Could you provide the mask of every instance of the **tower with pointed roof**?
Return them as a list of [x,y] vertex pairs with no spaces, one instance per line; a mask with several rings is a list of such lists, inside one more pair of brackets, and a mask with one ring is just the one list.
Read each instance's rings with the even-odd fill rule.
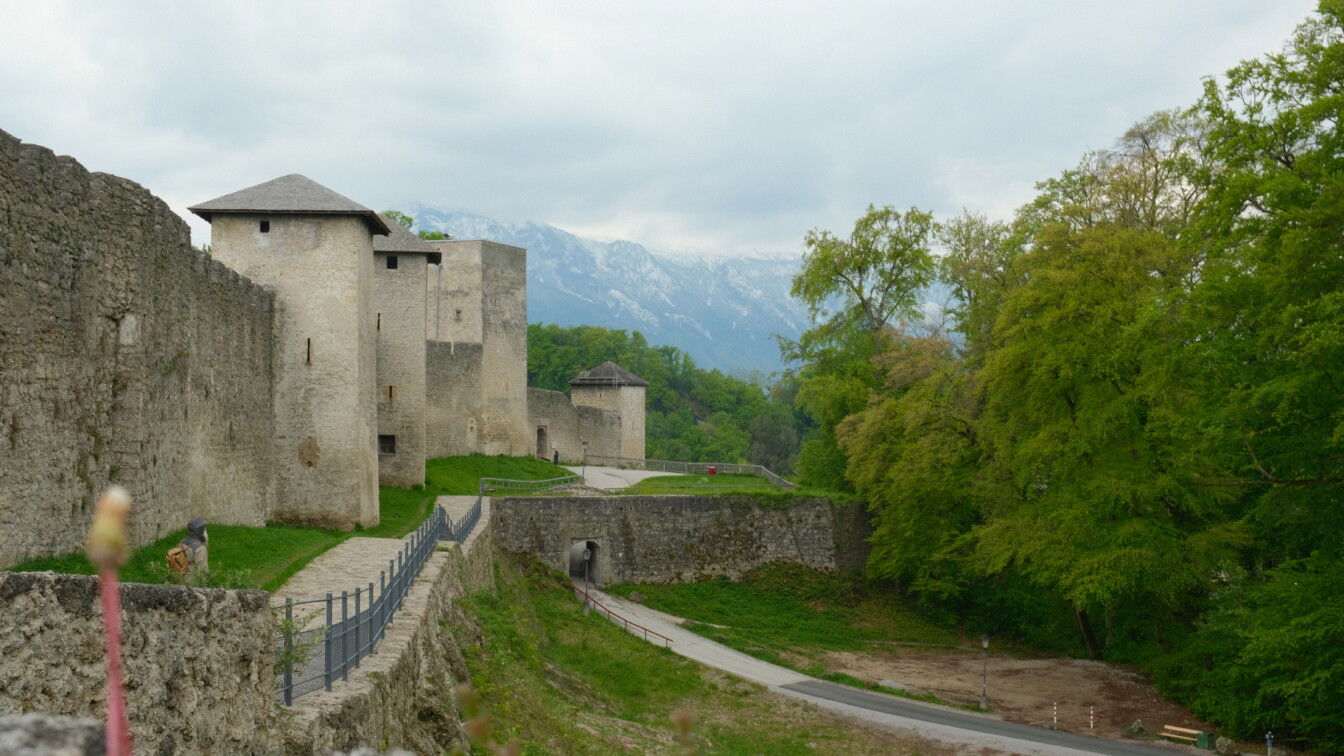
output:
[[373,240],[391,233],[386,222],[373,211],[301,175],[291,174],[193,206],[188,209],[211,224],[212,255],[235,271],[275,291],[274,398],[276,485],[275,520],[345,529],[378,524],[378,486],[376,364],[376,326]]
[[401,224],[383,217],[391,231],[389,236],[374,236],[375,323],[377,394],[379,483],[385,485],[409,487],[425,483],[426,439],[426,280],[428,266],[440,264],[441,252]]
[[587,407],[616,413],[619,418],[619,432],[614,456],[626,459],[645,459],[645,396],[648,383],[610,360],[598,366],[583,372],[569,382],[571,389],[571,401],[575,407]]

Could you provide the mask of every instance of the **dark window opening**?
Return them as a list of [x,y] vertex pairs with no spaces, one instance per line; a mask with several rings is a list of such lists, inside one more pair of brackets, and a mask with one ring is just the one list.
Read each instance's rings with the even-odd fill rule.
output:
[[259,224],[259,229],[261,233],[269,233],[270,229],[270,222],[267,220],[261,220]]
[[381,313],[377,313],[376,326],[376,330],[381,330]]
[[312,363],[312,355],[313,354],[311,337],[306,340],[306,354],[305,363],[311,365]]
[[460,321],[462,318],[462,310],[460,309],[456,309],[455,312],[455,320]]
[[386,269],[398,269],[398,257],[394,255],[388,255],[386,258]]
[[396,454],[396,435],[380,435],[378,437],[379,454]]
[[389,384],[387,392],[387,397],[389,401],[393,401],[395,397],[394,392],[394,386]]

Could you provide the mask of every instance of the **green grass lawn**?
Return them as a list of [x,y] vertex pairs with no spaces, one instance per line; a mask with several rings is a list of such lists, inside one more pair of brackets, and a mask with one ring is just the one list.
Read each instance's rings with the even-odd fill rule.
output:
[[[763,688],[705,668],[629,634],[594,613],[585,615],[563,576],[528,557],[503,557],[496,562],[497,589],[467,597],[465,606],[482,631],[483,644],[465,649],[472,684],[489,718],[492,741],[519,744],[524,754],[579,753],[677,753],[768,754],[916,752],[899,736],[859,726],[765,693]],[[673,712],[684,712],[692,723],[685,744],[672,721]]]
[[435,490],[438,495],[473,495],[479,493],[479,478],[486,477],[519,480],[542,480],[567,476],[573,474],[568,470],[533,457],[490,456],[475,455],[430,459],[427,463],[427,488]]
[[[423,523],[438,495],[475,494],[479,477],[508,477],[534,479],[569,474],[563,469],[537,459],[474,455],[434,459],[427,462],[427,485],[414,489],[380,486],[380,524],[374,527],[347,532],[278,525],[255,527],[209,524],[209,561],[212,574],[211,585],[235,588],[258,588],[272,592],[319,555],[353,536],[402,538]],[[166,552],[186,535],[181,529],[135,551],[120,575],[124,581],[156,583],[169,579],[163,568]],[[14,571],[52,571],[77,574],[93,574],[93,568],[81,552],[63,556],[32,559],[7,569]]]

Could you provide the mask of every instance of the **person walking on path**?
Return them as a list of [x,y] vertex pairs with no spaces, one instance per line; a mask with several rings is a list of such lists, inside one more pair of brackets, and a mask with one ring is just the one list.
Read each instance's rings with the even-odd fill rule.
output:
[[553,453],[553,464],[559,465],[560,457],[558,449],[557,448]]

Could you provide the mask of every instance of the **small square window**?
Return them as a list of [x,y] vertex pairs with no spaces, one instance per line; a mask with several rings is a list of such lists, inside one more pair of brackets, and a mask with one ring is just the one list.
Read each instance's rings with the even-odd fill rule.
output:
[[259,229],[261,233],[269,233],[270,229],[270,224],[269,220],[261,220],[259,224]]
[[386,258],[386,269],[398,269],[398,257],[394,255],[388,255]]
[[396,454],[396,435],[380,435],[378,437],[379,454]]
[[455,312],[455,320],[460,321],[462,318],[462,310],[460,309],[456,309]]

